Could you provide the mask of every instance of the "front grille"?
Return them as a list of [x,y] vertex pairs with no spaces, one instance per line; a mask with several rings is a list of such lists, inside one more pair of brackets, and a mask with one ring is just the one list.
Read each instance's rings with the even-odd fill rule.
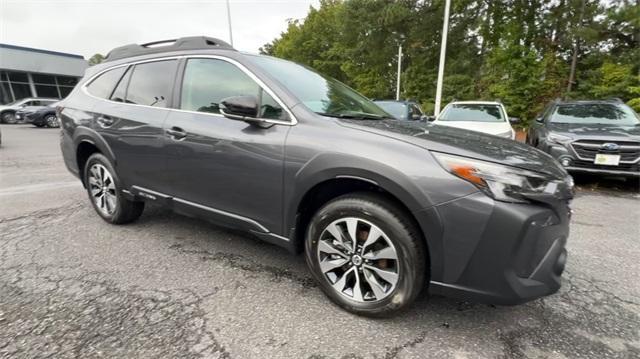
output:
[[[620,159],[621,163],[628,163],[635,162],[640,156],[640,143],[638,142],[623,141],[619,142],[595,140],[580,140],[570,144],[581,160],[595,160],[596,154],[607,154],[620,155]],[[620,147],[615,150],[607,150],[601,146],[606,143],[614,143]]]
[[633,164],[629,163],[621,163],[617,166],[599,165],[594,164],[592,161],[580,160],[575,160],[571,166],[578,168],[585,168],[601,170],[626,171],[624,172],[640,172],[640,165],[637,163]]

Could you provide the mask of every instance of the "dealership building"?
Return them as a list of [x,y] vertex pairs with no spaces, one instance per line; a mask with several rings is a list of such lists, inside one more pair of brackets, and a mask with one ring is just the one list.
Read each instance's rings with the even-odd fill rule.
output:
[[27,97],[63,98],[67,96],[83,75],[88,63],[81,55],[10,45],[0,43],[0,105],[12,102]]

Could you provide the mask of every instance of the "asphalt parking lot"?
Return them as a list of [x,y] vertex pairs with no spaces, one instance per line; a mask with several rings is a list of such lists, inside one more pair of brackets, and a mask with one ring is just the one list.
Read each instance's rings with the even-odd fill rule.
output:
[[107,225],[94,212],[79,181],[66,171],[58,146],[59,132],[55,129],[38,129],[28,125],[1,125],[3,145],[0,149],[0,357],[23,358],[66,357],[169,358],[193,357],[222,358],[640,358],[640,200],[637,183],[578,177],[579,190],[573,205],[575,212],[568,248],[570,254],[561,291],[556,295],[515,307],[499,307],[460,302],[446,298],[422,296],[409,311],[391,319],[375,320],[350,315],[331,304],[314,284],[301,257],[292,256],[285,251],[247,236],[150,206],[138,222],[124,226]]

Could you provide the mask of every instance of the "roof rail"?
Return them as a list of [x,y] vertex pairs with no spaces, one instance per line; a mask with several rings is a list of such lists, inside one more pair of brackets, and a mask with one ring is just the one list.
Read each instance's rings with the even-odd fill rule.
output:
[[156,41],[139,45],[137,44],[130,44],[112,49],[106,56],[105,61],[111,61],[119,59],[141,55],[173,51],[186,50],[209,49],[222,49],[235,50],[232,46],[224,41],[214,38],[202,36],[195,36],[191,37],[184,37],[176,39]]

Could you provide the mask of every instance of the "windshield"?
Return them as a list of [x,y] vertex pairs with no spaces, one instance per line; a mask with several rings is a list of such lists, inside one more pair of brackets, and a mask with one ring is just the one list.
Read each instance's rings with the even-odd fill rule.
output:
[[267,56],[250,56],[251,60],[286,87],[290,91],[306,106],[311,110],[319,114],[338,117],[356,117],[364,115],[368,118],[391,118],[388,114],[373,102],[337,80],[325,77],[301,65],[291,62]]
[[380,107],[388,113],[394,116],[396,119],[405,120],[407,119],[407,112],[406,105],[400,102],[384,101],[375,101],[375,104]]
[[637,114],[630,108],[626,105],[616,104],[597,103],[593,104],[572,104],[560,105],[556,107],[550,118],[550,122],[555,123],[584,124],[599,124],[622,125],[637,125],[640,121]]
[[504,122],[505,120],[500,105],[484,104],[454,104],[447,107],[443,114],[438,119],[438,121],[462,121],[485,122]]

